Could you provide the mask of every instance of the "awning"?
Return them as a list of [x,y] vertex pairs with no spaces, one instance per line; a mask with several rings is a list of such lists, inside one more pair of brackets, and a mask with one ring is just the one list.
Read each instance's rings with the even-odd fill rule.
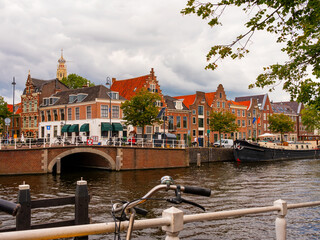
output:
[[69,127],[68,132],[79,132],[79,124],[73,124],[73,125]]
[[87,123],[83,124],[80,128],[80,132],[89,132],[89,125],[90,124]]
[[68,132],[68,130],[71,125],[67,125],[67,124],[63,126],[61,130],[61,133]]
[[101,131],[112,131],[112,127],[110,123],[106,123],[102,122],[101,125]]
[[115,131],[123,131],[123,128],[121,124],[119,123],[112,123],[112,130]]

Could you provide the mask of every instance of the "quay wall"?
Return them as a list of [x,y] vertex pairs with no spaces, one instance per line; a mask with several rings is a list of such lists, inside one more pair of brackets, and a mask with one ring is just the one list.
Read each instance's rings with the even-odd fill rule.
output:
[[[102,168],[112,170],[127,170],[150,169],[165,168],[188,167],[190,163],[196,163],[198,153],[200,153],[201,162],[232,161],[233,159],[232,149],[202,148],[173,149],[157,148],[119,147],[89,146],[63,146],[65,147],[10,149],[4,149],[0,150],[0,175],[29,174],[43,174],[52,172],[57,163],[63,165],[64,161],[68,161],[68,157],[75,154],[84,156],[88,166]],[[79,163],[81,165],[83,162],[83,158]]]
[[233,149],[221,148],[210,148],[192,147],[194,148],[189,148],[187,149],[189,158],[189,163],[197,163],[197,156],[199,152],[200,154],[201,163],[215,162],[232,161],[234,160],[233,151]]

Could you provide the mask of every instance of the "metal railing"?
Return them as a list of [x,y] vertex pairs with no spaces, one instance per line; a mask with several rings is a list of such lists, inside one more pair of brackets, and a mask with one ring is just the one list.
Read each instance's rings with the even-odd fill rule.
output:
[[[162,230],[166,232],[165,240],[179,240],[178,234],[184,229],[184,224],[193,222],[217,220],[254,214],[272,212],[276,212],[275,226],[276,236],[276,240],[285,240],[287,236],[286,229],[287,223],[285,217],[287,214],[288,209],[292,209],[299,208],[316,206],[320,206],[320,201],[299,203],[295,204],[288,204],[284,201],[282,199],[275,201],[273,206],[269,206],[225,211],[186,215],[179,209],[172,207],[163,211],[161,218],[148,219],[144,220],[136,220],[134,223],[134,230],[158,227],[162,227]],[[113,222],[108,223],[86,224],[87,225],[52,228],[35,230],[31,230],[14,232],[0,233],[0,239],[4,239],[9,240],[13,239],[17,240],[21,239],[25,240],[50,239],[66,238],[80,236],[98,234],[113,233],[115,229],[116,224],[118,229],[120,225]],[[128,229],[128,221],[121,222],[120,231],[124,231]]]
[[90,136],[85,140],[77,136],[78,137],[66,137],[44,138],[40,138],[36,139],[32,138],[28,138],[20,139],[22,138],[8,139],[0,139],[0,150],[5,149],[12,149],[42,147],[49,147],[64,146],[73,145],[77,146],[82,145],[90,145],[113,146],[141,147],[146,148],[186,148],[185,140],[161,139],[154,139],[132,138],[120,138],[116,137],[110,138],[101,138],[99,142],[94,142]]

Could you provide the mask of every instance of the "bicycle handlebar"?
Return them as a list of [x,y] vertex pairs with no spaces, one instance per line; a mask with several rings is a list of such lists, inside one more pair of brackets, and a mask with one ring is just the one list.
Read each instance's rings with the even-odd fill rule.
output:
[[197,195],[203,196],[210,197],[211,193],[211,189],[197,187],[191,186],[184,186],[184,193],[187,193]]
[[[142,197],[142,198],[132,202],[126,203],[121,206],[117,205],[116,203],[113,207],[113,212],[119,212],[125,209],[128,209],[133,208],[138,205],[142,203],[143,203],[154,194],[159,191],[164,189],[167,190],[175,190],[177,189],[177,185],[170,185],[160,184],[151,189],[147,194]],[[182,192],[191,194],[209,197],[211,194],[211,190],[206,188],[195,187],[187,186],[180,186],[180,188]]]

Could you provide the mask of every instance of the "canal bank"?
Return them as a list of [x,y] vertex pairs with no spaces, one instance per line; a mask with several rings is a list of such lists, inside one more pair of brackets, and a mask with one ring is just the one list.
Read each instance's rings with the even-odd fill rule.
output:
[[131,170],[153,169],[182,168],[187,167],[191,164],[199,162],[204,163],[208,162],[227,161],[231,161],[233,157],[232,154],[232,149],[210,148],[154,148],[124,147],[110,146],[106,147],[102,146],[64,146],[60,147],[33,148],[15,149],[5,149],[1,150],[0,159],[0,175],[33,174],[60,173],[65,166],[69,166],[104,169],[112,171]]

